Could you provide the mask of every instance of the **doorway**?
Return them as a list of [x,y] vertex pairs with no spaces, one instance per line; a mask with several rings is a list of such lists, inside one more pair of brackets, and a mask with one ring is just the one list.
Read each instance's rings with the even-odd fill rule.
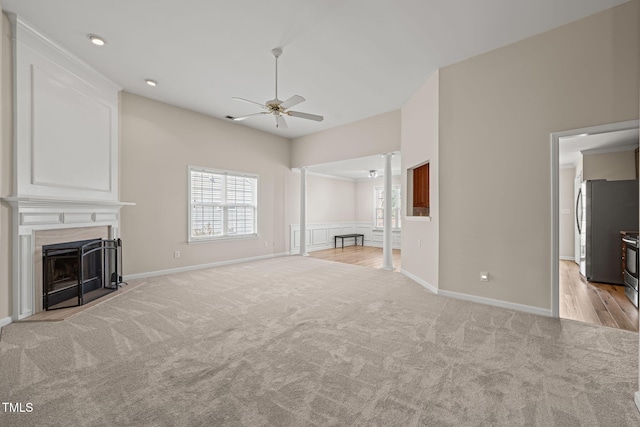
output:
[[[579,231],[580,215],[585,207],[577,196],[583,187],[582,182],[595,180],[620,181],[626,180],[630,182],[637,179],[638,120],[551,133],[552,160],[552,316],[623,329],[638,331],[638,310],[624,294],[624,282],[613,284],[617,279],[598,282],[595,276],[588,275],[591,281],[586,280],[585,256],[584,230]],[[621,243],[608,251],[611,257],[621,257]],[[621,262],[614,260],[606,264],[619,269],[622,278]],[[638,215],[631,217],[633,231],[638,231]],[[616,245],[615,236],[610,238],[610,245]],[[636,198],[640,198],[636,190],[631,190]]]
[[[366,265],[384,265],[384,212],[385,158],[383,154],[306,166],[307,228],[305,247],[309,255],[350,259],[354,263],[362,263]],[[402,196],[401,159],[400,153],[394,152],[391,161],[392,200],[391,213],[391,250],[392,266],[399,253],[401,242],[401,222],[400,209]],[[291,223],[291,253],[299,253],[299,226]],[[342,240],[336,240],[336,236],[362,234],[356,246],[353,238],[347,239],[345,248],[342,250]],[[337,246],[339,253],[333,254]]]

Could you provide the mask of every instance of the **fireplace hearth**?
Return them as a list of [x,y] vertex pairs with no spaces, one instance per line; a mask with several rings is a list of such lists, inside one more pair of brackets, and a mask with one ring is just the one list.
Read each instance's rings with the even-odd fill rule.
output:
[[43,309],[49,310],[83,305],[118,289],[122,282],[121,267],[121,240],[93,239],[58,244],[46,245],[42,246],[43,260]]

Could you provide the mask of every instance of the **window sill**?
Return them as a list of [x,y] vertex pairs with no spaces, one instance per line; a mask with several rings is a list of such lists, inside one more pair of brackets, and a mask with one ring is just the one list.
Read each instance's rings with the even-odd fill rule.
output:
[[251,234],[253,235],[232,236],[211,237],[201,238],[190,238],[187,243],[190,244],[213,243],[214,242],[225,241],[250,240],[258,239],[260,235],[256,234]]
[[431,222],[431,217],[429,216],[406,216],[404,219],[404,221],[415,222]]

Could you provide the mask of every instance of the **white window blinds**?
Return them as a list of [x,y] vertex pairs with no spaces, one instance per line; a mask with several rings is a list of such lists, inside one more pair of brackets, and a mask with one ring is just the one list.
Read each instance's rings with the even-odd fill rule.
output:
[[231,172],[191,167],[189,171],[190,175],[190,240],[201,240],[239,237],[257,234],[257,189],[258,177],[254,176]]

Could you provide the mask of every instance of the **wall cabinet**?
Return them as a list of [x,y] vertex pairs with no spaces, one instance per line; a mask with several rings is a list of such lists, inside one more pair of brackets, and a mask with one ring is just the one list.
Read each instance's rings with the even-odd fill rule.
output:
[[429,214],[430,201],[429,188],[429,162],[413,169],[413,216],[428,216]]

